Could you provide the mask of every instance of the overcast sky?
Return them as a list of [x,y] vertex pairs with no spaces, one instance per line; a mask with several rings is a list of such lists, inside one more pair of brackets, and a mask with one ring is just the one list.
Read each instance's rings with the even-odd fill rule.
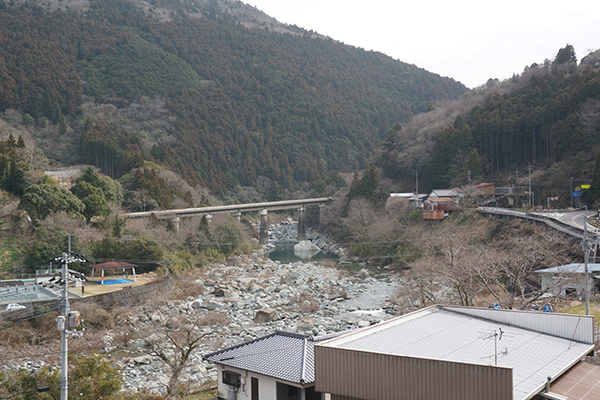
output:
[[596,0],[555,1],[521,0],[488,1],[482,0],[360,0],[242,0],[282,22],[312,30],[347,44],[384,53],[391,57],[441,75],[451,77],[472,88],[483,84],[490,78],[506,79],[517,73],[521,73],[526,65],[554,58],[558,50],[568,43],[574,46],[579,60],[591,51],[600,48],[600,2]]

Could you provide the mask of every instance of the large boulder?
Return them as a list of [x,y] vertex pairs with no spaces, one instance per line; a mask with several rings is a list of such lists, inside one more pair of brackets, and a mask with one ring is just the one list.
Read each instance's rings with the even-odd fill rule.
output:
[[313,252],[317,253],[321,251],[321,249],[317,246],[311,242],[307,240],[303,240],[294,245],[294,252]]
[[302,260],[309,260],[315,255],[317,254],[322,250],[311,242],[307,240],[303,240],[298,243],[294,246],[294,252],[295,256]]
[[275,318],[276,314],[276,311],[268,307],[266,307],[257,311],[254,318],[254,322],[257,323],[262,323],[266,322],[271,321]]
[[312,330],[315,326],[315,325],[312,319],[308,316],[303,316],[299,318],[297,322],[296,327],[297,332],[303,333],[308,332],[312,332]]

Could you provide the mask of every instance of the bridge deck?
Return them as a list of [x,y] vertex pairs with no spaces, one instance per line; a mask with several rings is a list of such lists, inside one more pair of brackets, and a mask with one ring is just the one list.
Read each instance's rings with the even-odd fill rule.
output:
[[182,217],[206,214],[233,212],[240,212],[257,211],[265,209],[272,211],[297,208],[302,206],[324,204],[328,203],[333,200],[330,196],[323,198],[304,199],[292,200],[287,200],[271,202],[252,203],[244,204],[205,207],[167,210],[130,213],[121,214],[122,217],[135,218],[146,218],[153,215],[159,218],[165,218]]

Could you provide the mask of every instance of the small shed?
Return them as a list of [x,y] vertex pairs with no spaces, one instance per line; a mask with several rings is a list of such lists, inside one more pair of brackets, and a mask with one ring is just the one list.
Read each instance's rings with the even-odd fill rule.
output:
[[[584,293],[586,285],[585,274],[585,264],[581,263],[573,263],[555,267],[548,268],[536,271],[541,277],[541,283],[542,289],[551,293],[557,296],[574,297]],[[588,263],[588,286],[594,291],[597,287],[600,277],[600,263]]]
[[[133,277],[133,282],[136,281],[135,269],[136,265],[125,262],[116,262],[112,261],[110,262],[102,263],[91,266],[92,270],[91,281],[94,282],[94,275],[96,270],[101,270],[101,277],[100,284],[123,283],[132,282],[127,279],[126,270],[131,268]],[[115,270],[117,269],[121,269],[123,274],[123,279],[110,279],[105,281],[104,276],[105,270]]]

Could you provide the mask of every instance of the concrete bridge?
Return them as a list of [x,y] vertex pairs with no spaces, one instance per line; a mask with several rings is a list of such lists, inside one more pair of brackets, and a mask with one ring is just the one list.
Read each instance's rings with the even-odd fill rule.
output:
[[320,198],[289,200],[231,205],[192,208],[156,211],[129,213],[121,214],[121,217],[136,218],[147,218],[151,216],[161,219],[171,219],[176,230],[179,230],[180,217],[188,217],[201,215],[205,216],[210,223],[213,214],[218,213],[233,213],[237,220],[241,221],[241,212],[259,211],[261,219],[260,230],[260,243],[264,244],[268,243],[268,221],[267,217],[268,211],[284,210],[289,209],[298,209],[298,241],[306,240],[305,211],[306,206],[317,205],[321,208],[325,204],[334,200],[330,197]]

